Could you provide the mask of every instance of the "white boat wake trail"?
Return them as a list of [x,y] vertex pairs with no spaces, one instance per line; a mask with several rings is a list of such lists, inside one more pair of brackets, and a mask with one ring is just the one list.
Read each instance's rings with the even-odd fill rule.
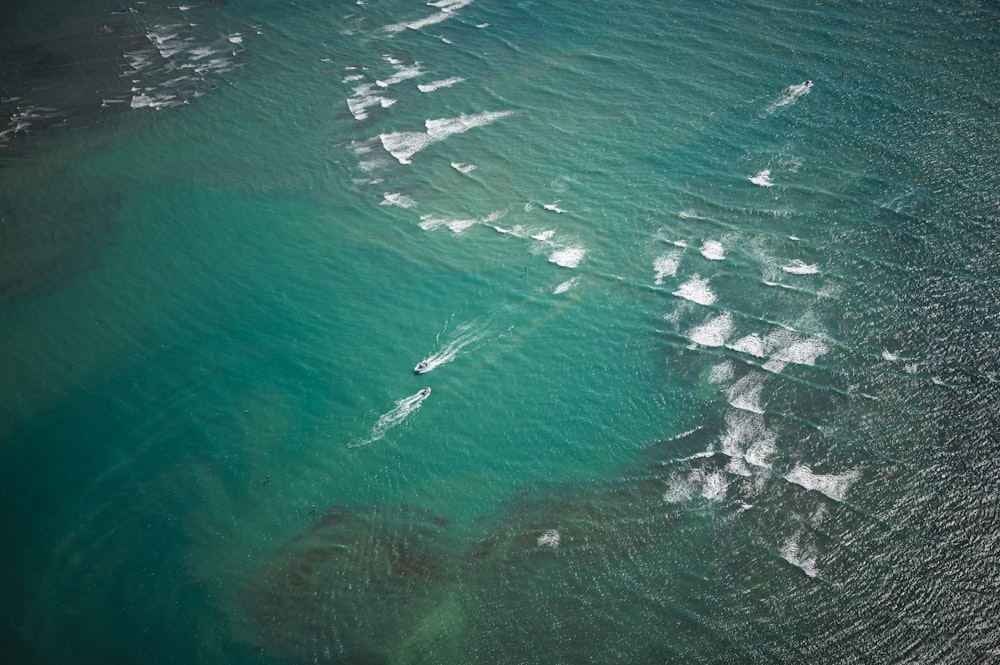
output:
[[[480,342],[485,336],[485,332],[479,331],[474,323],[466,323],[459,326],[456,330],[457,334],[455,338],[449,341],[439,350],[434,352],[422,361],[428,366],[422,373],[427,373],[446,363],[453,361],[459,353],[471,345]],[[439,333],[437,341],[440,346],[441,333]]]
[[393,409],[382,415],[373,427],[368,438],[349,444],[351,448],[366,446],[383,438],[387,431],[400,424],[414,411],[419,408],[430,393],[422,389],[416,393],[398,400]]

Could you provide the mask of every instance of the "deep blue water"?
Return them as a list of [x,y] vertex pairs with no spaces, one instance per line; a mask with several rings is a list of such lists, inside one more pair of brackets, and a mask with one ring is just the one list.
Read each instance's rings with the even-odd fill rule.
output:
[[998,660],[998,286],[998,9],[990,3],[575,2],[306,2],[142,4],[7,3],[0,12],[0,494],[7,535],[2,562],[3,639],[10,662],[410,663],[983,662]]

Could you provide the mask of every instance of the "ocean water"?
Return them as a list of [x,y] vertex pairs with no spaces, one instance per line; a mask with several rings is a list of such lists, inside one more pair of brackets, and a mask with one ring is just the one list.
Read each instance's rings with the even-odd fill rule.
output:
[[0,568],[5,663],[974,663],[1000,661],[1000,421],[1000,76],[1000,9],[992,2],[554,2],[479,0],[237,1],[195,3],[6,3],[0,26],[0,498],[6,534]]

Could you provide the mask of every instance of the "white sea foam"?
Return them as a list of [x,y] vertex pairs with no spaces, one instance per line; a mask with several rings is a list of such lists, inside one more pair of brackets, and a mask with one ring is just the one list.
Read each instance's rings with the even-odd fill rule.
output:
[[760,397],[763,386],[763,379],[757,374],[750,373],[738,380],[727,392],[727,400],[734,408],[762,415],[764,411],[760,404]]
[[817,573],[816,563],[817,557],[810,552],[804,552],[799,543],[799,536],[795,535],[784,542],[779,554],[789,563],[801,569],[810,578],[816,577]]
[[480,223],[486,223],[487,220],[469,219],[453,219],[438,217],[431,214],[421,216],[419,225],[422,230],[431,231],[441,226],[446,226],[454,233],[460,233]]
[[702,497],[711,501],[719,501],[725,498],[728,487],[728,483],[722,473],[717,471],[708,475],[705,479],[701,491]]
[[787,273],[797,275],[804,275],[815,274],[819,272],[818,266],[815,264],[807,264],[801,260],[795,259],[788,265],[783,267],[782,270]]
[[580,280],[580,276],[577,276],[563,282],[556,287],[553,292],[555,294],[560,294],[564,293],[568,291],[577,285]]
[[403,422],[410,414],[421,406],[427,396],[422,390],[414,394],[403,398],[397,401],[394,408],[382,415],[373,427],[368,438],[349,444],[350,447],[358,447],[368,445],[382,439],[387,431]]
[[566,212],[565,210],[560,208],[554,203],[552,204],[543,204],[543,208],[548,211],[553,212],[559,214]]
[[558,531],[554,529],[550,529],[540,535],[537,540],[537,547],[546,547],[555,548],[559,546],[560,542],[560,535]]
[[547,230],[531,235],[532,239],[542,242],[549,242],[555,234],[555,230]]
[[[346,100],[349,109],[356,120],[363,120],[368,118],[368,109],[377,106],[386,108],[396,101],[385,96],[386,89],[390,86],[400,82],[414,78],[423,74],[418,62],[405,66],[402,62],[386,55],[386,59],[394,70],[394,74],[386,79],[377,80],[373,83],[364,83],[357,86],[353,89],[353,95]],[[351,82],[365,78],[361,74],[353,74],[344,78],[344,82]]]
[[384,193],[384,198],[380,205],[389,206],[394,206],[402,208],[411,208],[416,205],[416,201],[411,197],[398,193]]
[[707,347],[713,347],[722,346],[732,333],[734,326],[733,316],[728,312],[725,312],[710,319],[701,325],[697,326],[688,333],[688,337],[694,344]]
[[683,284],[672,294],[700,305],[711,305],[716,301],[716,297],[709,286],[709,279],[695,275]]
[[[781,372],[788,363],[803,365],[814,365],[817,358],[826,353],[830,349],[825,343],[815,338],[794,339],[774,351],[768,361],[762,366],[765,370],[776,373]],[[782,339],[786,339],[785,335],[781,335]]]
[[456,162],[451,163],[452,168],[453,168],[461,173],[465,174],[469,173],[477,168],[475,164],[467,164]]
[[430,119],[425,121],[426,132],[397,132],[379,135],[379,139],[385,149],[402,164],[409,164],[412,156],[429,145],[453,135],[466,132],[471,129],[486,125],[513,114],[513,111],[502,111],[498,112],[488,112],[472,115],[462,115],[456,118]]
[[857,469],[839,475],[831,474],[826,475],[813,473],[806,465],[798,464],[784,477],[787,481],[797,484],[808,490],[815,490],[836,501],[842,501],[853,483],[858,479],[859,475]]
[[655,259],[653,265],[655,275],[654,280],[656,285],[662,285],[664,277],[671,277],[675,275],[680,263],[681,253],[676,251],[663,254]]
[[886,349],[883,349],[882,354],[883,359],[889,362],[894,362],[899,360],[899,355],[892,353]]
[[493,228],[499,233],[520,238],[524,237],[525,231],[523,225],[518,225],[508,228],[497,225],[493,225]]
[[568,247],[554,251],[548,258],[549,261],[563,267],[572,268],[576,268],[582,261],[587,251],[581,247]]
[[463,77],[452,77],[451,78],[435,81],[429,84],[420,84],[417,86],[419,91],[424,93],[433,92],[442,88],[450,87],[465,80]]
[[739,460],[735,467],[741,471],[740,475],[750,475],[743,462],[764,469],[770,468],[769,460],[776,450],[776,434],[766,426],[762,414],[743,411],[728,412],[726,418],[726,429],[720,441],[721,451],[731,458]]
[[667,479],[667,487],[662,497],[665,502],[670,503],[684,503],[690,500],[694,494],[695,484],[691,482],[689,477],[678,476],[676,475]]
[[708,240],[703,243],[701,250],[703,257],[709,260],[723,260],[725,257],[724,247],[720,242],[712,240]]
[[393,35],[408,29],[416,30],[445,21],[451,17],[453,12],[466,6],[472,2],[472,0],[440,0],[437,2],[432,2],[426,3],[430,6],[438,8],[440,11],[418,20],[394,24],[385,27],[384,30],[391,35]]
[[773,183],[771,179],[771,173],[770,169],[765,169],[752,176],[749,178],[750,182],[761,187],[772,187]]
[[760,358],[765,356],[765,344],[763,339],[757,334],[750,334],[738,340],[728,347],[732,350]]
[[394,66],[395,70],[393,74],[386,79],[382,79],[376,80],[375,85],[380,88],[385,88],[419,76],[424,73],[420,66],[420,62],[415,62],[409,65],[404,65],[400,62],[387,56],[387,60]]
[[697,468],[686,476],[674,475],[667,480],[667,487],[663,495],[663,501],[670,503],[682,503],[687,502],[698,496],[711,501],[719,501],[725,498],[729,483],[720,471],[708,473]]
[[379,138],[384,148],[401,164],[410,164],[412,156],[435,141],[425,132],[395,132],[388,134],[380,134]]
[[[201,35],[193,34],[192,29],[196,24],[190,23],[179,23],[172,25],[157,25],[145,31],[146,44],[123,54],[129,68],[124,73],[132,82],[130,105],[133,109],[147,108],[158,109],[190,103],[191,99],[202,94],[206,78],[209,74],[225,72],[235,67],[239,49],[234,51],[231,44],[221,45],[222,36],[217,43],[205,44]],[[226,41],[243,40],[237,35],[232,35]]]
[[718,384],[731,382],[734,377],[734,372],[735,370],[732,362],[727,360],[720,363],[712,367],[709,377],[709,382]]

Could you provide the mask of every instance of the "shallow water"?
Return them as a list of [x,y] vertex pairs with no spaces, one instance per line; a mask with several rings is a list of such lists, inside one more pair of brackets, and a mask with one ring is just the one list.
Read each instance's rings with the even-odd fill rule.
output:
[[[997,398],[997,99],[995,9],[987,4],[880,3],[821,5],[702,3],[588,5],[457,1],[446,3],[218,3],[96,8],[17,6],[4,23],[0,147],[0,467],[10,543],[3,556],[4,640],[17,662],[677,662],[982,662],[997,657],[995,505]],[[414,376],[420,359],[434,371]]]

